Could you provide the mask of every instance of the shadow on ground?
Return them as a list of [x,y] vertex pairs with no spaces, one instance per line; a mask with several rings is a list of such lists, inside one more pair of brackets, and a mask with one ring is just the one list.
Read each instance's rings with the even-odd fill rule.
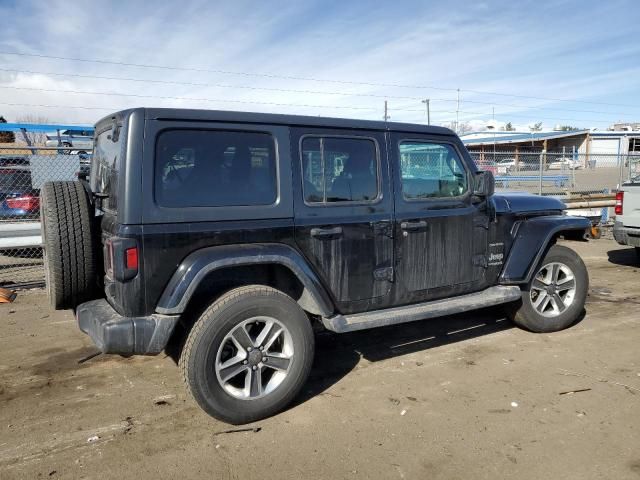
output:
[[374,362],[434,348],[479,337],[513,328],[513,324],[506,319],[502,310],[498,308],[491,308],[462,314],[345,334],[336,334],[329,332],[322,332],[316,336],[316,351],[314,365],[308,382],[292,408],[324,392],[354,369],[362,357],[369,361]]
[[631,248],[611,250],[607,252],[609,262],[617,265],[626,266],[630,266],[635,267],[640,266],[640,254],[636,254],[635,248]]
[[[287,409],[294,408],[310,399],[323,393],[351,372],[363,358],[371,362],[375,362],[455,343],[514,328],[513,324],[505,317],[504,310],[498,306],[456,315],[349,333],[340,334],[324,331],[316,333],[316,345],[314,362],[309,379],[295,401]],[[175,335],[165,351],[177,364],[183,344],[185,332]]]

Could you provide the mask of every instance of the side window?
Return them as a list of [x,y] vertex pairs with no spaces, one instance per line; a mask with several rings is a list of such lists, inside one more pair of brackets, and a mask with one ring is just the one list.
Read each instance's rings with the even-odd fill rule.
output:
[[307,137],[302,140],[301,155],[303,175],[303,189],[305,202],[314,204],[340,202],[366,202],[375,201],[379,194],[378,167],[379,162],[376,145],[373,140],[362,138],[323,137]]
[[467,175],[462,162],[457,152],[452,145],[428,142],[410,141],[402,141],[399,145],[399,151],[403,197],[407,200],[416,200],[434,198],[447,198],[460,196],[468,191],[468,182]]
[[277,197],[275,146],[272,136],[266,133],[201,130],[167,130],[159,134],[156,143],[155,166],[155,196],[157,204],[167,207],[202,207],[272,205]]

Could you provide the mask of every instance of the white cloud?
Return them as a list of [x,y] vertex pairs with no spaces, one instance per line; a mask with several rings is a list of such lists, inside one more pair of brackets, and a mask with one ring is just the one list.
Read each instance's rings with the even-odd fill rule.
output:
[[[640,114],[638,105],[622,108],[486,95],[467,90],[506,92],[532,96],[600,100],[615,103],[635,88],[630,86],[639,69],[633,62],[612,70],[599,68],[584,50],[593,42],[588,16],[609,16],[607,6],[596,6],[585,13],[578,11],[572,23],[550,16],[536,3],[500,6],[459,2],[432,5],[417,3],[410,8],[384,4],[281,2],[153,2],[77,2],[72,9],[60,0],[43,3],[24,1],[18,6],[0,5],[0,18],[12,18],[0,41],[0,50],[136,63],[325,79],[335,83],[205,72],[150,68],[0,55],[0,68],[78,75],[145,79],[149,82],[17,73],[0,70],[0,86],[140,95],[127,97],[0,88],[0,113],[10,119],[25,113],[43,114],[55,121],[92,123],[110,111],[135,106],[157,106],[244,110],[381,119],[384,97],[388,96],[392,120],[419,122],[427,120],[421,98],[431,98],[432,124],[456,119],[456,91],[371,85],[378,84],[437,86],[463,89],[459,118],[481,126],[492,115],[492,105],[499,121],[522,125],[542,120],[545,125],[608,122],[628,114]],[[626,42],[618,49],[597,50],[604,62],[622,62],[638,54],[636,43]],[[211,86],[163,84],[151,80],[207,84]],[[150,98],[144,96],[197,98],[211,101]],[[2,103],[63,106],[59,107],[6,106]],[[304,91],[300,92],[248,89],[240,86]],[[603,111],[607,114],[563,111],[559,109]],[[614,34],[624,35],[620,28]]]

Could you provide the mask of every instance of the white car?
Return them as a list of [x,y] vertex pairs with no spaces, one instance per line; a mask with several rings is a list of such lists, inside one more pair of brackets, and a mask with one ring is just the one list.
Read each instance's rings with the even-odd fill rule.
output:
[[75,130],[70,129],[61,131],[60,132],[59,138],[57,132],[49,133],[46,134],[47,139],[45,143],[46,147],[57,147],[61,146],[66,147],[72,147],[77,148],[77,151],[72,151],[72,153],[85,153],[90,152],[93,148],[93,131],[87,130]]
[[496,161],[495,165],[496,169],[496,173],[499,175],[504,175],[509,173],[515,169],[515,158],[507,158],[501,159]]
[[561,158],[554,160],[548,164],[548,170],[574,170],[583,168],[583,164],[578,160],[566,157],[561,157]]

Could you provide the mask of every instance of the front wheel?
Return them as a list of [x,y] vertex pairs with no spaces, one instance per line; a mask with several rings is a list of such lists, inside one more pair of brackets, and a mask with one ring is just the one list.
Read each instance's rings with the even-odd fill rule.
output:
[[190,332],[180,358],[180,364],[184,379],[195,401],[210,415],[224,421],[235,424],[248,423],[274,414],[286,407],[302,388],[310,372],[314,353],[314,337],[310,322],[305,313],[291,297],[270,287],[253,285],[234,289],[224,295],[212,304],[199,318]]
[[508,307],[508,312],[513,321],[519,326],[533,332],[542,333],[558,331],[573,325],[579,318],[583,311],[588,290],[589,278],[585,264],[576,252],[564,246],[554,245],[548,251],[529,284],[523,288],[521,301]]

